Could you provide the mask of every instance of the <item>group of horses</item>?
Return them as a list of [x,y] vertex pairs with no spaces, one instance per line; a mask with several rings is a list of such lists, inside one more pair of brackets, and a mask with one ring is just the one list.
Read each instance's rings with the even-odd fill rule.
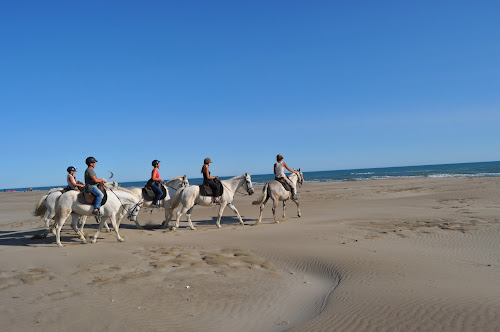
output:
[[[71,226],[83,243],[87,243],[83,229],[87,216],[93,216],[93,205],[81,203],[77,196],[81,193],[77,190],[62,190],[65,188],[54,188],[47,192],[38,202],[35,206],[34,215],[44,218],[46,230],[45,236],[51,232],[56,236],[56,242],[58,246],[62,246],[60,238],[61,230],[67,218],[71,215],[72,219]],[[136,224],[137,228],[142,229],[137,219],[137,215],[142,207],[152,207],[152,201],[147,198],[142,188],[135,188],[129,189],[118,186],[115,182],[106,183],[107,201],[100,209],[99,225],[95,234],[90,240],[94,244],[103,227],[110,231],[107,222],[111,222],[118,241],[125,241],[119,234],[120,220],[125,216]],[[176,177],[163,184],[165,188],[165,197],[159,202],[160,206],[165,208],[165,219],[161,227],[168,227],[174,211],[179,205],[181,206],[176,215],[175,225],[169,228],[173,229],[179,228],[180,219],[185,213],[190,229],[195,230],[191,218],[192,211],[195,205],[210,207],[214,206],[213,197],[200,195],[200,185],[190,185],[186,175]],[[226,205],[235,212],[241,225],[244,224],[241,216],[233,203],[235,193],[241,188],[251,196],[254,192],[250,174],[245,174],[221,181],[224,190],[219,202],[219,211],[216,226],[221,229],[220,221]],[[297,205],[297,215],[301,216],[298,200],[292,198],[290,191],[286,190],[280,182],[273,180],[265,184],[260,198],[253,202],[254,205],[260,205],[260,214],[255,226],[261,223],[263,209],[270,197],[274,203],[272,209],[275,223],[280,223],[276,216],[276,211],[279,201],[283,201],[283,217],[285,219],[286,201],[291,198]],[[299,169],[288,178],[297,186],[303,184],[303,174]]]

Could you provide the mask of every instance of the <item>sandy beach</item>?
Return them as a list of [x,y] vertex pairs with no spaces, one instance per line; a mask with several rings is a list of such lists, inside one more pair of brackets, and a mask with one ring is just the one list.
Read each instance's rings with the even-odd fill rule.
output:
[[[246,223],[243,227],[230,209],[225,210],[220,230],[215,225],[218,207],[195,207],[192,217],[197,230],[189,230],[184,216],[180,229],[172,231],[158,227],[164,219],[164,209],[141,209],[138,222],[147,228],[139,231],[133,222],[124,219],[119,230],[126,242],[118,242],[113,234],[102,232],[95,244],[82,244],[67,221],[61,239],[65,247],[57,248],[53,234],[40,240],[32,237],[43,232],[43,221],[32,215],[33,207],[45,192],[0,193],[0,317],[3,331],[334,331],[499,331],[500,325],[500,178],[416,178],[332,183],[306,183],[299,189],[302,217],[298,219],[295,203],[287,203],[287,218],[278,224],[273,223],[270,201],[266,206],[262,224],[254,227],[260,208],[251,204],[260,194],[262,186],[255,186],[256,195],[237,194],[234,202]],[[87,236],[95,234],[97,223],[89,219],[85,228]],[[277,209],[281,220],[282,204]]]

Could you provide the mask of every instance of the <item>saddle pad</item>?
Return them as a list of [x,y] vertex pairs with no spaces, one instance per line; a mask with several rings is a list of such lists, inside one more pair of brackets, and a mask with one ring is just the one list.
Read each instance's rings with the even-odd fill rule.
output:
[[[84,193],[79,193],[77,197],[79,203],[89,205],[94,205],[96,197],[89,191],[85,191]],[[101,202],[101,206],[105,205],[107,201],[107,191],[106,191],[104,186],[100,182],[97,186],[103,194],[103,198]]]
[[291,191],[291,189],[290,185],[286,182],[284,178],[280,178],[278,179],[274,179],[278,182],[281,183],[285,190],[290,191]]
[[[143,197],[145,201],[153,201],[155,196],[155,194],[151,187],[150,187],[148,183],[142,188],[142,191]],[[162,195],[160,199],[161,200],[165,199],[167,192],[166,186],[165,185],[161,185],[159,186],[162,191]]]
[[199,185],[200,190],[200,194],[201,196],[205,196],[218,197],[222,195],[224,190],[222,183],[218,179],[214,179],[215,184],[216,182],[217,188],[217,189],[215,193],[213,192],[211,187],[207,184],[203,185]]

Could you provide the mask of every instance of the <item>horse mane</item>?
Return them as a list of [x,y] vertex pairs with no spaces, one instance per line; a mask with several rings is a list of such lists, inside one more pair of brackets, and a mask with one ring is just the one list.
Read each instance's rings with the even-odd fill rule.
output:
[[[137,195],[137,194],[130,190],[126,188],[122,187],[121,187],[118,185],[114,186],[112,186],[114,187],[109,189],[112,189],[128,193],[140,199],[142,198]],[[113,183],[115,183],[114,181]]]
[[168,181],[166,182],[168,183],[178,180],[182,179],[184,176],[178,176],[176,177],[175,177],[171,179]]

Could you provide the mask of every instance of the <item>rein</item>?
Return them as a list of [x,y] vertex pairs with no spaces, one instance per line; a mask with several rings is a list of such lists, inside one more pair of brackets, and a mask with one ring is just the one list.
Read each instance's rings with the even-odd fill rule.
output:
[[118,195],[112,190],[114,189],[109,188],[110,191],[113,192],[119,201],[121,205],[128,214],[128,219],[130,219],[130,218],[137,208],[141,203],[141,201],[137,202],[130,210],[128,210],[120,199]]

